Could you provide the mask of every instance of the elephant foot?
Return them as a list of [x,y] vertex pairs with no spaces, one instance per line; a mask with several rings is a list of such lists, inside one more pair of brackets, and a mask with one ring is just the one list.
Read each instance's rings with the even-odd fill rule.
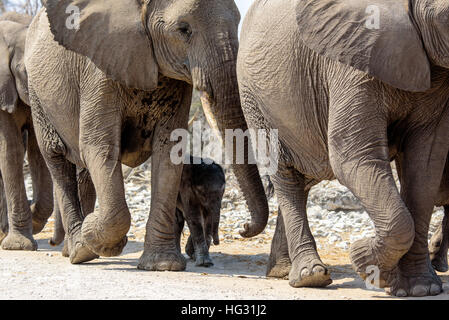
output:
[[270,260],[267,266],[266,276],[275,278],[288,279],[288,276],[292,267],[292,264],[289,258],[284,258],[278,260],[274,262],[270,259]]
[[82,242],[80,232],[79,230],[73,233],[72,235],[68,237],[68,243],[67,247],[70,260],[71,264],[78,264],[90,261],[95,259],[99,257],[96,253],[92,252],[89,247]]
[[3,240],[1,244],[2,249],[7,250],[13,250],[32,251],[36,251],[38,247],[37,243],[31,234],[22,233],[14,232],[10,232]]
[[400,297],[407,297],[405,296],[415,297],[434,296],[439,294],[443,291],[442,286],[442,281],[436,274],[429,262],[425,272],[417,272],[414,270],[403,272],[403,271],[411,268],[404,268],[401,266],[401,271],[399,271],[396,278],[393,282],[392,286],[386,290],[388,294]]
[[397,266],[390,269],[384,269],[378,266],[382,265],[378,259],[377,260],[378,255],[373,249],[375,239],[366,238],[368,239],[362,239],[357,241],[352,244],[350,252],[350,259],[352,263],[353,268],[359,275],[364,281],[373,274],[373,272],[378,271],[376,275],[375,284],[380,288],[384,288],[390,286],[397,274]]
[[127,237],[126,235],[117,242],[113,243],[108,243],[104,236],[104,231],[96,229],[97,221],[98,217],[96,213],[92,213],[84,219],[82,226],[82,239],[92,251],[100,256],[109,257],[117,256],[121,254],[123,250],[127,243]]
[[195,261],[195,266],[208,267],[210,267],[214,265],[213,262],[208,253],[204,253],[206,254],[198,254],[194,255],[197,257],[193,260]]
[[[43,218],[43,213],[39,212],[36,206],[36,204],[32,204],[30,208],[31,210],[32,216],[32,220],[33,234],[37,234],[41,232],[44,228],[48,220],[48,216],[47,218]],[[51,216],[51,211],[50,214]]]
[[314,252],[307,255],[302,254],[293,260],[291,269],[289,273],[289,282],[290,286],[297,288],[302,287],[325,287],[332,283],[332,281],[330,277],[330,273],[320,259],[317,253]]
[[181,271],[185,270],[186,266],[186,259],[176,250],[169,251],[163,252],[152,252],[145,250],[139,260],[137,268],[141,270],[154,271]]
[[442,272],[447,272],[449,269],[448,262],[448,258],[447,245],[443,244],[444,238],[441,230],[433,236],[430,242],[429,248],[431,263],[435,270]]

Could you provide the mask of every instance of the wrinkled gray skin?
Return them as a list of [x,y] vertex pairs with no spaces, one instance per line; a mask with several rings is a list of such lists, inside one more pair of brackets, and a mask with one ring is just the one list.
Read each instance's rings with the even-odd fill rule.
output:
[[175,233],[179,238],[177,242],[180,246],[180,237],[186,220],[190,233],[185,249],[189,257],[195,261],[196,266],[203,266],[208,267],[213,265],[209,252],[210,245],[213,240],[214,245],[219,245],[219,226],[221,205],[225,187],[225,175],[223,169],[217,164],[208,159],[204,163],[203,159],[195,158],[202,161],[200,164],[194,164],[192,156],[189,164],[185,164],[183,170],[177,204]]
[[[279,219],[275,235],[278,239],[286,236],[287,249],[272,247],[271,269],[279,274],[291,267],[287,263],[290,257],[293,264],[288,274],[291,286],[325,286],[331,283],[329,271],[321,261],[307,221],[306,202],[309,189],[320,181],[336,178],[358,197],[374,222],[377,235],[373,238],[356,241],[351,247],[351,258],[354,269],[365,279],[371,265],[380,268],[380,286],[390,288],[390,293],[399,296],[415,296],[438,295],[442,290],[442,283],[432,267],[427,244],[428,229],[449,148],[449,70],[449,5],[447,1],[412,0],[405,9],[406,2],[377,0],[381,21],[379,29],[367,28],[364,24],[367,19],[366,9],[371,1],[315,0],[306,1],[292,0],[256,0],[245,19],[242,30],[237,70],[242,106],[249,126],[255,128],[278,128],[280,153],[278,172],[272,176],[283,219]],[[399,169],[401,191],[396,188],[390,164],[394,158]]]
[[[0,16],[0,175],[0,241],[2,249],[11,250],[37,250],[37,244],[32,235],[41,231],[52,212],[53,206],[52,184],[50,175],[38,147],[31,117],[27,84],[27,76],[23,62],[26,33],[32,17],[11,12]],[[30,208],[24,183],[23,169],[24,155],[27,151],[33,186],[33,201]]]
[[[91,0],[64,1],[48,0],[45,8],[34,18],[27,36],[25,64],[28,72],[31,105],[40,148],[49,167],[55,186],[55,193],[66,225],[71,263],[83,263],[97,256],[115,256],[120,254],[127,241],[126,235],[130,226],[130,215],[125,199],[121,163],[131,167],[138,166],[152,156],[151,208],[147,226],[144,251],[137,268],[147,270],[185,270],[186,262],[177,245],[174,231],[176,203],[183,165],[175,165],[170,158],[170,151],[179,142],[169,139],[173,130],[187,127],[189,109],[193,86],[202,93],[203,105],[209,120],[222,130],[239,128],[246,130],[247,126],[241,109],[235,70],[238,45],[237,31],[240,15],[233,0],[157,0],[141,2],[133,0],[113,1]],[[247,237],[260,233],[266,225],[269,209],[256,165],[233,165],[234,171],[248,203],[252,219],[241,234]],[[89,170],[98,198],[99,210],[89,215],[83,221],[77,193],[75,165]],[[65,10],[71,5],[78,7],[81,13],[79,28],[65,26],[70,15]]]

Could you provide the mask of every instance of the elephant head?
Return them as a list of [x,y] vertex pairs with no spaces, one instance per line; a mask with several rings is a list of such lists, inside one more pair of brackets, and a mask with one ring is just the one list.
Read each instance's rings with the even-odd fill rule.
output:
[[[218,126],[222,134],[228,129],[248,129],[241,107],[236,76],[236,63],[238,47],[238,25],[240,18],[239,12],[233,0],[123,0],[117,1],[95,0],[48,0],[45,5],[52,32],[56,41],[63,46],[87,57],[110,78],[128,87],[150,91],[156,88],[159,75],[187,82],[204,95],[203,104],[212,123]],[[244,237],[251,237],[261,232],[266,225],[268,214],[268,206],[258,170],[256,165],[242,164],[235,164],[233,168],[251,212],[252,220],[241,233]],[[247,145],[245,151],[250,149]]]
[[24,47],[27,29],[31,20],[31,16],[14,13],[8,13],[0,16],[0,31],[1,35],[0,44],[0,110],[6,111],[12,113],[15,111],[19,98],[28,105],[29,103],[27,84],[27,77],[24,65]]

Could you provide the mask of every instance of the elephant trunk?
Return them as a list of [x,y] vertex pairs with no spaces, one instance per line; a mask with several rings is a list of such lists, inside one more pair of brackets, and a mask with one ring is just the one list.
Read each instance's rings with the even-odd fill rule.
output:
[[[201,101],[208,121],[212,128],[218,130],[223,138],[227,130],[236,130],[240,129],[245,133],[248,129],[241,106],[236,75],[236,64],[235,59],[229,59],[221,61],[220,67],[211,72],[210,83],[207,87],[207,90],[201,92]],[[257,164],[248,164],[248,152],[251,148],[249,138],[244,138],[244,147],[243,164],[237,164],[236,159],[236,152],[239,148],[234,145],[233,150],[232,168],[246,200],[251,216],[251,222],[244,224],[244,229],[239,233],[244,237],[253,237],[263,231],[267,223],[269,211],[267,200],[257,166]],[[236,56],[236,51],[233,56]]]

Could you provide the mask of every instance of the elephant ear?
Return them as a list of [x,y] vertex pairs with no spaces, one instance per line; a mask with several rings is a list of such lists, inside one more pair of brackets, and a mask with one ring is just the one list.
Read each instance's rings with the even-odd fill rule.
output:
[[18,95],[15,84],[15,80],[11,71],[10,65],[11,63],[11,54],[5,41],[3,34],[0,34],[0,109],[7,112],[12,113],[16,110],[18,98]]
[[142,17],[142,5],[140,0],[121,0],[117,1],[97,0],[47,0],[45,4],[51,30],[56,41],[66,48],[87,57],[110,78],[132,88],[150,91],[157,87],[158,77],[158,68],[155,58],[151,40],[145,29]]
[[419,34],[413,22],[409,12],[408,1],[374,0],[301,0],[296,2],[296,15],[300,36],[305,45],[317,53],[362,71],[396,88],[414,92],[425,91],[431,87],[431,74],[429,61]]

